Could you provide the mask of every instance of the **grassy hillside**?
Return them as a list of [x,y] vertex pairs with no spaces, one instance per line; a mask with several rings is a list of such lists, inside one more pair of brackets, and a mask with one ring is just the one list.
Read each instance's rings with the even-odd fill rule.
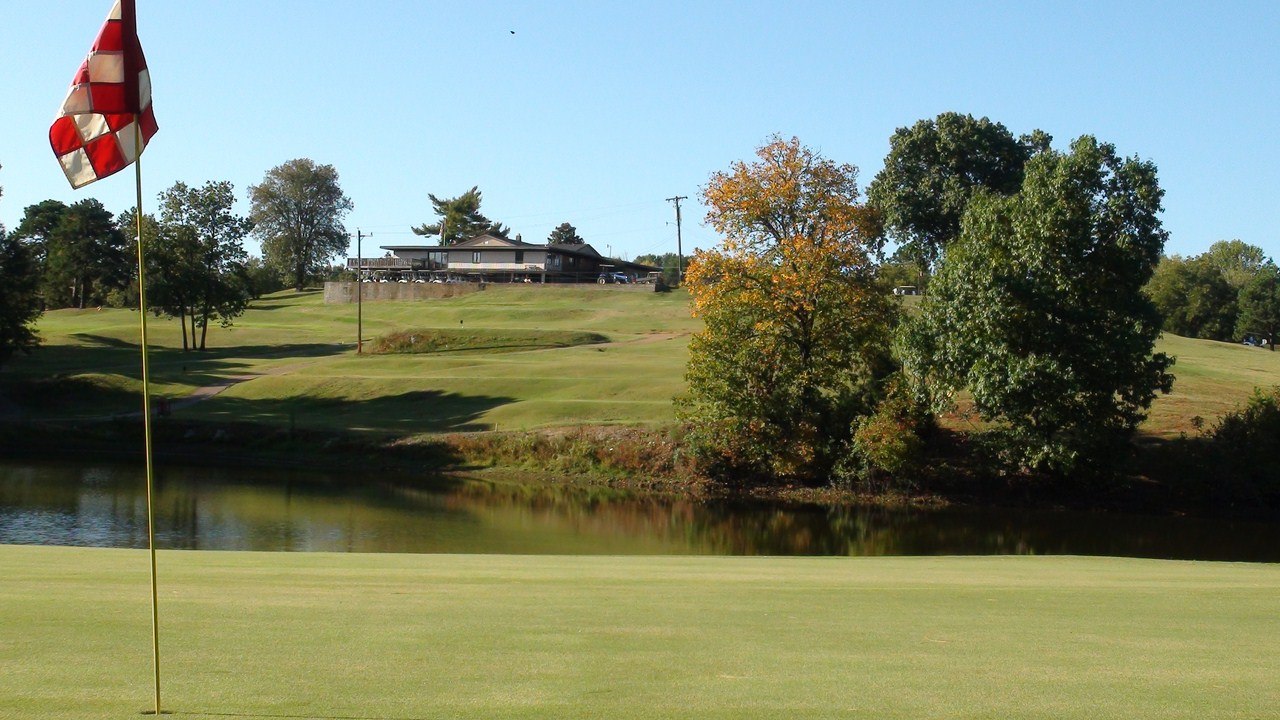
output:
[[[496,286],[464,297],[431,301],[366,303],[364,307],[365,340],[396,331],[436,328],[458,333],[517,334],[532,350],[510,346],[429,353],[355,356],[354,349],[356,319],[353,305],[324,305],[321,292],[281,293],[256,303],[231,329],[211,328],[207,353],[181,353],[179,329],[175,321],[152,319],[154,392],[179,400],[201,387],[248,377],[206,401],[176,410],[179,417],[213,420],[248,420],[324,429],[349,428],[405,434],[471,430],[517,430],[585,424],[663,424],[674,418],[670,399],[682,390],[688,338],[701,324],[689,316],[687,295],[633,292],[609,286],[548,287]],[[133,310],[50,311],[39,324],[46,345],[30,358],[18,358],[0,373],[0,385],[21,412],[34,419],[102,416],[136,411],[138,402],[137,314]],[[1255,387],[1280,383],[1280,354],[1237,345],[1166,336],[1157,348],[1177,356],[1175,393],[1158,400],[1144,431],[1165,437],[1194,431],[1193,417],[1210,422],[1248,397]],[[569,332],[602,334],[609,342],[556,348],[559,336]]]
[[1177,362],[1172,371],[1177,378],[1172,393],[1157,400],[1145,428],[1152,433],[1169,436],[1182,432],[1194,433],[1193,418],[1199,417],[1210,423],[1245,401],[1252,393],[1254,388],[1280,385],[1280,353],[1231,343],[1191,339],[1166,333],[1156,348],[1176,357]]
[[[177,717],[416,718],[1104,718],[1270,718],[1280,704],[1276,566],[1086,558],[744,558],[489,556],[162,552],[159,558],[165,708]],[[138,551],[0,546],[0,614],[7,630],[0,648],[0,717],[83,718],[134,717],[152,703],[146,554]]]
[[[153,320],[149,327],[155,346],[152,363],[155,392],[178,399],[205,385],[253,375],[253,381],[236,384],[210,400],[176,411],[192,419],[257,420],[321,428],[354,428],[404,433],[489,429],[507,430],[587,423],[660,423],[672,419],[670,398],[681,390],[687,336],[699,326],[687,313],[687,295],[627,291],[594,285],[581,287],[498,286],[457,299],[364,304],[365,341],[386,333],[410,329],[519,330],[524,338],[549,330],[548,348],[357,356],[354,352],[356,317],[354,305],[325,305],[319,292],[278,294],[257,303],[230,329],[211,328],[206,353],[182,353],[179,325],[169,320]],[[13,399],[32,418],[94,417],[137,410],[137,312],[105,309],[100,311],[61,310],[46,314],[39,326],[46,345],[32,357],[19,359],[6,369]],[[566,330],[604,335],[608,343],[554,348]]]

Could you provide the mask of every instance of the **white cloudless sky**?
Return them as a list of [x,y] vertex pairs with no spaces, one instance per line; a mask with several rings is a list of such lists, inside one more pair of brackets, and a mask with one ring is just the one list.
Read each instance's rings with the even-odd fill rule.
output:
[[[555,225],[568,220],[598,250],[620,256],[676,250],[674,209],[664,198],[684,194],[684,249],[716,244],[697,197],[709,174],[751,154],[773,134],[795,137],[837,162],[855,164],[864,188],[881,166],[893,130],[949,110],[992,118],[1017,134],[1043,128],[1060,148],[1087,133],[1158,165],[1171,253],[1197,254],[1219,239],[1240,238],[1280,259],[1273,198],[1280,183],[1280,89],[1280,2],[1062,2],[486,2],[230,0],[138,0],[139,31],[152,76],[159,132],[143,156],[144,210],[174,181],[231,180],[247,215],[246,191],[272,167],[297,156],[334,165],[355,208],[345,224],[373,235],[363,247],[417,242],[409,227],[433,219],[427,193],[450,198],[478,184],[483,193],[483,212],[532,242],[543,242]],[[0,222],[13,229],[26,206],[51,197],[67,202],[95,196],[115,213],[134,205],[132,171],[71,191],[48,146],[47,129],[112,0],[0,0]]]

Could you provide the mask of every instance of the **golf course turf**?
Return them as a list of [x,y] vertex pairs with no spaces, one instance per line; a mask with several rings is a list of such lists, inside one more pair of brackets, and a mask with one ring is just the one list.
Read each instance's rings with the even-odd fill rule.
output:
[[[355,355],[355,306],[325,304],[319,291],[277,293],[257,301],[231,328],[210,327],[207,352],[182,352],[179,326],[173,319],[151,319],[153,392],[176,401],[232,378],[242,380],[208,400],[182,408],[176,418],[212,422],[245,421],[327,430],[364,431],[400,436],[476,430],[518,431],[596,424],[660,426],[675,422],[672,398],[683,391],[689,334],[701,329],[701,321],[690,317],[687,292],[641,292],[609,286],[531,286],[520,284],[439,300],[364,303],[363,324],[366,342],[400,332],[435,329],[452,337],[471,337],[474,350]],[[136,412],[140,388],[136,310],[107,309],[49,311],[37,324],[44,344],[30,356],[17,356],[6,367],[1,387],[18,416],[32,421],[86,419]],[[1274,385],[1280,377],[1280,353],[1230,344],[1165,335],[1156,349],[1176,356],[1174,393],[1157,399],[1141,432],[1161,438],[1196,432],[1197,416],[1208,424],[1248,399],[1256,387]],[[564,336],[587,334],[610,341],[602,344],[563,344]],[[507,337],[486,348],[484,337]],[[513,348],[513,336],[531,349]]]
[[[1272,718],[1280,712],[1280,566],[1067,557],[792,558],[379,555],[163,552],[159,556],[164,707],[176,717],[319,718]],[[130,718],[151,706],[151,667],[146,554],[131,550],[0,546],[0,718]]]
[[[1280,718],[1280,566],[1065,557],[773,558],[241,553],[164,551],[159,554],[164,707],[176,717],[388,719],[459,718]],[[430,328],[470,340],[466,350],[354,355],[354,307],[322,304],[319,293],[281,293],[261,300],[230,329],[211,328],[207,353],[182,353],[176,322],[155,321],[154,391],[176,401],[224,383],[217,394],[175,410],[178,420],[346,431],[407,438],[462,431],[523,431],[591,425],[665,427],[674,421],[672,397],[682,390],[688,337],[699,328],[685,295],[611,291],[601,288],[497,287],[446,301],[365,304],[365,338]],[[147,555],[135,550],[0,546],[0,718],[130,718],[151,707]],[[90,423],[137,410],[136,311],[50,311],[39,323],[46,346],[7,365],[0,413],[20,422]],[[1167,335],[1157,349],[1179,355],[1174,394],[1158,399],[1142,432],[1166,438],[1196,431],[1280,376],[1280,354]],[[565,334],[598,333],[590,343],[559,347]]]

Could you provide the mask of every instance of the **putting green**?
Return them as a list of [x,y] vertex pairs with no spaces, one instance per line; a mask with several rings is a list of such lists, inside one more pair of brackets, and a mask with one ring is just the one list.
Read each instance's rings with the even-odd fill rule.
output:
[[[1063,557],[903,558],[777,558],[369,555],[162,552],[159,557],[165,705],[178,718],[344,718],[1265,718],[1280,714],[1280,566]],[[149,707],[151,675],[146,554],[140,551],[0,546],[0,718],[131,718]]]

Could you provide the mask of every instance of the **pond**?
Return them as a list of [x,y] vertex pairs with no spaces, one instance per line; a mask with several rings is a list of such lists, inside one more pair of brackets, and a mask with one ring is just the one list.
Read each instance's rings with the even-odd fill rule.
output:
[[[156,470],[157,547],[173,549],[441,553],[579,554],[847,555],[1062,554],[1280,562],[1280,526],[1262,523],[1098,513],[961,508],[908,509],[856,506],[831,507],[740,501],[697,501],[626,494],[608,490],[492,482],[461,478],[433,481],[377,476],[354,479],[312,472],[164,467]],[[146,547],[146,512],[141,465],[43,463],[0,461],[0,543],[122,547]]]

